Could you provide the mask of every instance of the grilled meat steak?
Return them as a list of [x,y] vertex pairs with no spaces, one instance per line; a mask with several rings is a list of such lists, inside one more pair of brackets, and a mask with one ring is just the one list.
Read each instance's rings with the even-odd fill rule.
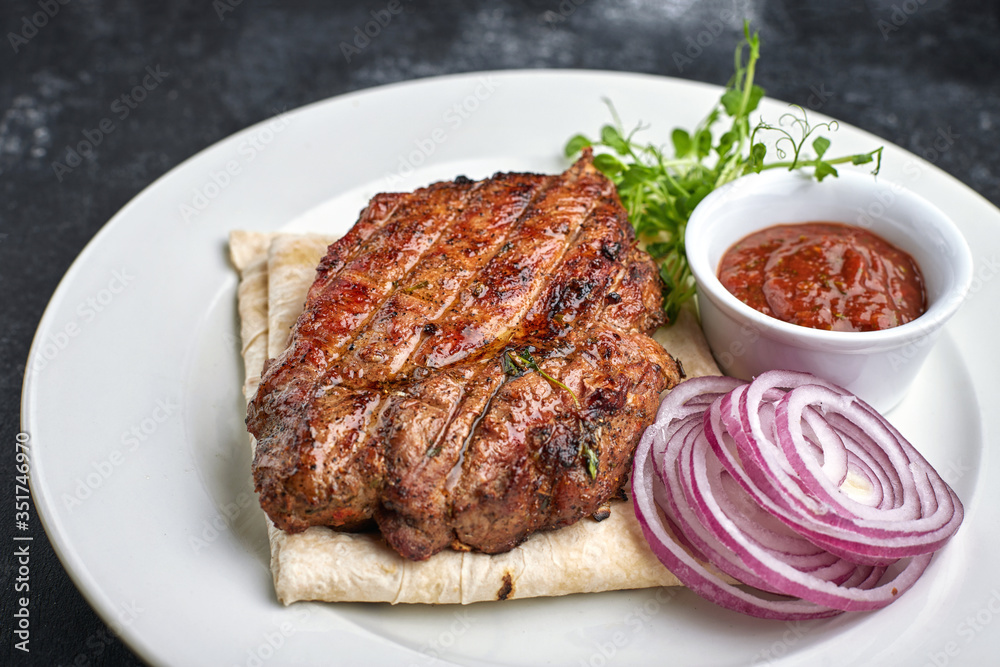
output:
[[374,519],[388,543],[406,558],[421,560],[447,547],[497,553],[511,549],[536,530],[562,527],[593,513],[623,486],[640,433],[653,420],[661,392],[679,382],[679,366],[647,333],[662,323],[660,284],[654,262],[639,249],[612,183],[594,168],[589,153],[562,175],[500,174],[478,183],[463,178],[402,194],[380,194],[373,199],[353,228],[327,250],[284,354],[267,362],[258,391],[248,409],[247,427],[259,441],[252,470],[262,506],[277,526],[292,533],[316,525],[355,530]]

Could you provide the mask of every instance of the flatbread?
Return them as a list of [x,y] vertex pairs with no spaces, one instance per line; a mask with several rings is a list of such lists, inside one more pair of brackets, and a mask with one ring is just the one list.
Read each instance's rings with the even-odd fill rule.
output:
[[[500,555],[445,550],[422,562],[412,562],[396,554],[378,534],[345,533],[315,526],[299,534],[286,534],[268,521],[272,571],[277,598],[285,605],[302,600],[408,603],[459,603],[681,585],[648,548],[630,501],[613,501],[610,518],[600,522],[585,519],[562,529],[536,533],[515,549]],[[265,359],[281,353],[315,276],[315,269],[333,237],[235,232],[230,235],[230,255],[241,276],[238,295],[246,379],[243,391],[248,402],[254,394]],[[719,374],[694,314],[684,311],[674,326],[658,331],[655,338],[681,361],[689,377],[706,374]]]

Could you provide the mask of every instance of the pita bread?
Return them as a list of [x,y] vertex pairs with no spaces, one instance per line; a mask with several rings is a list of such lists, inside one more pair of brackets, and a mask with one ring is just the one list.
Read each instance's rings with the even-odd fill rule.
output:
[[[315,526],[299,534],[288,534],[269,523],[272,571],[277,598],[284,604],[302,600],[408,603],[471,603],[481,601],[679,585],[679,580],[658,561],[645,541],[630,501],[613,501],[610,518],[600,522],[586,519],[559,530],[536,533],[512,551],[495,555],[447,550],[421,562],[410,562],[388,547],[378,534],[345,533]],[[233,231],[230,237],[230,255],[241,276],[238,294],[246,378],[244,393],[248,401],[254,394],[265,358],[280,355],[303,304],[317,265],[334,238],[311,235],[283,235]],[[656,339],[681,360],[688,375],[719,374],[694,314],[685,311],[674,326],[657,331]]]

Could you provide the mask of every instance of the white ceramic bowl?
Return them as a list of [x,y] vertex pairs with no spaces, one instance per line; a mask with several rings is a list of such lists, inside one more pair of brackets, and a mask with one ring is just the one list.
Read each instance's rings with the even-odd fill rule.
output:
[[[805,370],[842,386],[883,412],[895,406],[903,397],[944,324],[964,301],[972,280],[973,264],[970,250],[960,231],[942,211],[912,192],[866,173],[853,173],[843,169],[839,177],[818,182],[802,173],[777,171],[745,176],[712,193],[694,210],[686,230],[685,243],[690,265],[698,286],[699,309],[705,334],[722,371],[747,380],[768,369]],[[874,332],[846,332],[819,330],[788,323],[760,313],[730,294],[716,276],[724,252],[742,237],[772,225],[823,221],[844,223],[865,228],[909,253],[923,272],[928,308],[923,315],[901,326]]]

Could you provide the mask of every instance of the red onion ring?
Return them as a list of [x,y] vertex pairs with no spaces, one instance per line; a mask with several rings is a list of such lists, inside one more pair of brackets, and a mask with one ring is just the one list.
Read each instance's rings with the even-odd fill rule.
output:
[[837,386],[805,373],[772,370],[749,383],[725,377],[692,378],[676,386],[661,404],[656,421],[645,432],[636,451],[632,480],[636,513],[650,547],[665,566],[696,593],[727,608],[758,617],[789,620],[827,617],[846,611],[879,609],[895,600],[917,580],[933,556],[957,531],[965,512],[956,494],[902,435],[867,404]]

